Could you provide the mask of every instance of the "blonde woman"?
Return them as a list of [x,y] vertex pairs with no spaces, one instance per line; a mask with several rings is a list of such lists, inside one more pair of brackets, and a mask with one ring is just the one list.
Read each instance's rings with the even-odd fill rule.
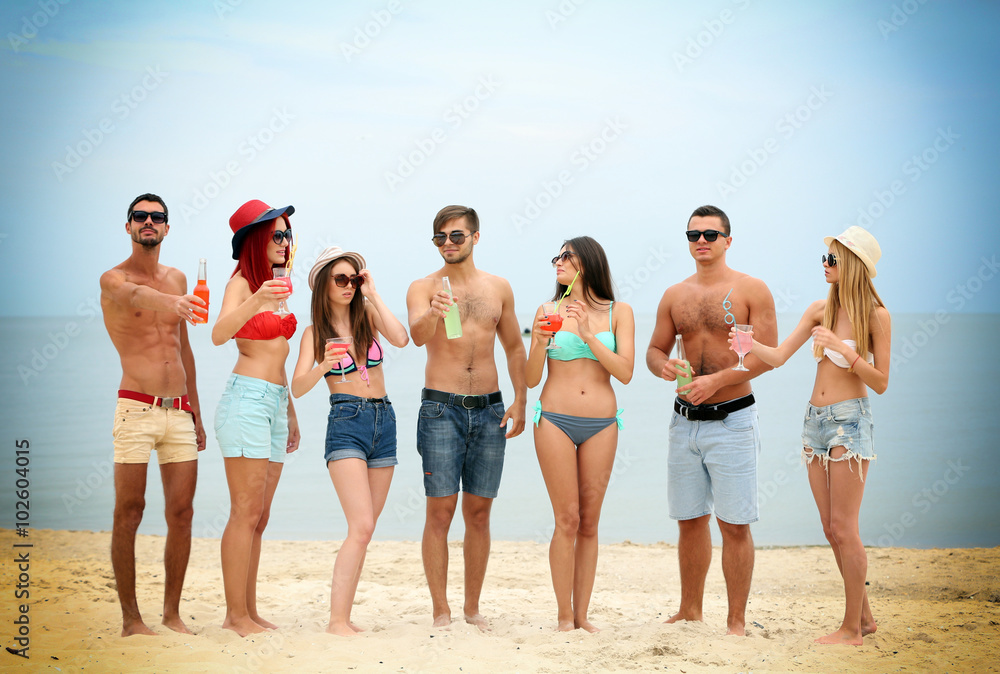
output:
[[891,318],[872,283],[881,251],[876,239],[863,228],[854,225],[838,236],[824,238],[829,252],[822,256],[825,278],[830,287],[828,298],[812,303],[791,335],[776,348],[753,342],[752,352],[763,362],[778,368],[812,335],[814,356],[818,364],[814,386],[805,416],[802,440],[809,481],[821,518],[825,535],[830,543],[845,584],[846,607],[842,624],[838,630],[817,639],[816,643],[862,645],[864,636],[877,630],[865,589],[867,558],[859,533],[859,513],[870,463],[876,459],[873,438],[873,423],[868,388],[880,394],[887,390],[890,365]]

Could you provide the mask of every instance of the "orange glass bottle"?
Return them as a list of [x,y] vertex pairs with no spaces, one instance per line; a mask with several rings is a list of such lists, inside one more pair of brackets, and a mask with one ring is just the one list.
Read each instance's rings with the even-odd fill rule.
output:
[[192,293],[201,299],[205,302],[204,313],[195,310],[193,323],[208,323],[209,290],[207,284],[207,263],[205,258],[201,258],[199,262],[198,281]]

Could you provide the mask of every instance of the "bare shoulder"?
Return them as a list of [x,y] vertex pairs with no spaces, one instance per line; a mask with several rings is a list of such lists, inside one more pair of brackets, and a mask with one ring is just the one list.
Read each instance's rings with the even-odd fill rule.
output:
[[162,265],[162,276],[166,281],[168,286],[181,292],[182,293],[186,292],[187,286],[187,280],[185,274],[176,268]]
[[872,311],[869,322],[872,333],[879,332],[885,332],[891,328],[891,316],[887,309],[883,306],[877,306]]
[[612,310],[616,315],[634,316],[634,312],[632,306],[625,302],[619,301],[615,301],[613,305]]
[[120,285],[126,281],[126,275],[123,269],[119,265],[103,273],[100,278],[100,285],[103,290],[110,290]]
[[741,272],[736,272],[735,283],[739,284],[741,289],[754,295],[759,295],[770,296],[770,291],[766,284],[760,279]]
[[513,294],[512,288],[508,280],[502,277],[492,274],[486,272],[480,271],[481,279],[487,284],[496,292],[504,295],[505,296],[509,295],[512,296]]
[[821,299],[813,302],[808,306],[805,312],[805,316],[806,316],[821,323],[826,308],[827,300],[825,299]]
[[409,286],[408,293],[415,293],[432,294],[436,291],[436,287],[440,284],[440,276],[436,273],[425,277],[414,280]]
[[670,286],[665,290],[661,299],[661,307],[665,305],[669,306],[689,295],[693,289],[693,277],[690,277]]

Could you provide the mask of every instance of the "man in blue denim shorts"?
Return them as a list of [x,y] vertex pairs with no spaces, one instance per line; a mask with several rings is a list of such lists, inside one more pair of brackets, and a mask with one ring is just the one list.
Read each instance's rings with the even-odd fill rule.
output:
[[[489,517],[493,499],[497,496],[502,471],[506,438],[515,437],[524,430],[526,395],[525,370],[526,356],[514,309],[513,291],[506,280],[476,269],[472,252],[480,237],[478,216],[472,208],[448,205],[435,216],[432,238],[446,264],[439,270],[412,283],[407,294],[410,334],[414,344],[427,347],[427,363],[417,433],[417,448],[422,458],[427,506],[422,545],[423,562],[433,604],[433,625],[450,625],[451,614],[446,595],[448,559],[447,536],[456,509],[460,485],[463,495],[465,583],[465,620],[484,630],[488,626],[478,607],[490,549]],[[505,351],[509,375],[515,392],[513,404],[505,410],[500,392],[493,347],[498,336]],[[446,329],[444,318],[449,311],[459,313],[461,330]],[[443,279],[448,277],[453,295],[443,289]],[[507,422],[513,422],[505,434]]]
[[[761,344],[776,345],[777,334],[773,298],[763,282],[727,267],[725,254],[732,241],[728,216],[715,206],[701,206],[689,218],[686,235],[697,273],[666,290],[658,307],[656,323],[647,353],[647,365],[654,375],[675,382],[679,371],[694,378],[689,383],[678,386],[669,432],[668,473],[668,501],[670,516],[678,521],[681,588],[680,610],[665,622],[702,619],[704,584],[712,556],[709,520],[714,510],[723,540],[722,565],[728,593],[728,634],[744,635],[746,606],[752,577],[754,550],[749,524],[758,519],[757,460],[760,445],[755,404],[749,380],[770,368],[750,354],[744,361],[747,371],[734,370],[737,359],[728,346],[730,327],[735,324],[752,324],[754,336]],[[669,356],[677,334],[682,335],[687,361]]]

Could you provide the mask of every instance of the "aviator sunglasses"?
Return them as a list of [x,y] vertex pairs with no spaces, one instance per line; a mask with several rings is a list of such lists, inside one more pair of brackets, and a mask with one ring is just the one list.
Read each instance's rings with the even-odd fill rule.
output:
[[349,285],[353,286],[356,289],[361,287],[364,283],[364,277],[360,275],[353,275],[349,276],[345,274],[338,274],[331,276],[337,287],[345,288]]
[[456,230],[446,235],[443,231],[433,235],[432,240],[435,246],[441,247],[445,244],[446,239],[450,239],[451,242],[460,245],[471,235],[467,235],[463,232]]
[[834,253],[827,254],[822,254],[822,262],[826,264],[830,267],[835,267],[837,264],[837,259]]
[[567,250],[556,256],[551,260],[552,266],[556,267],[560,261],[572,261],[572,259],[576,254],[575,252]]
[[715,242],[720,234],[725,238],[727,235],[719,231],[710,229],[705,231],[693,230],[686,230],[685,234],[689,242],[697,242],[702,234],[707,242]]
[[292,232],[289,228],[283,231],[275,230],[272,235],[272,241],[277,245],[282,245],[283,241],[287,240],[288,244],[290,245],[292,241]]
[[146,223],[147,217],[155,224],[164,224],[167,220],[166,213],[157,211],[152,212],[140,211],[132,211],[132,220],[138,224]]

